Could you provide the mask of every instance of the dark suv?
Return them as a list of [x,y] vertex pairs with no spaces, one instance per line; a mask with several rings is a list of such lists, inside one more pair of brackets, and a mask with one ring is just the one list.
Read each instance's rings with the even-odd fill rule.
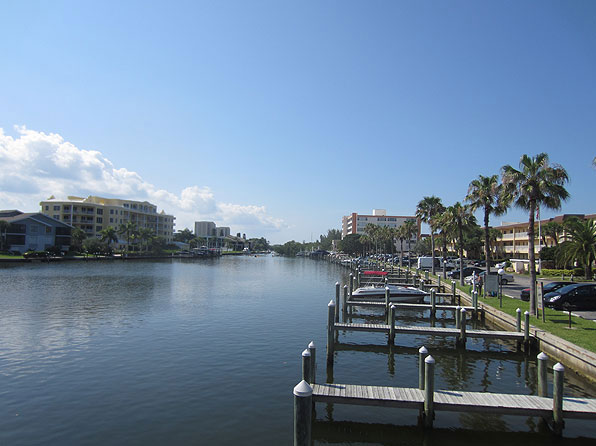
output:
[[[475,267],[464,267],[463,270],[463,276],[466,277],[474,274],[475,271],[476,275],[485,270],[483,268]],[[460,270],[458,269],[459,270],[454,270],[448,273],[448,277],[452,278],[453,279],[459,279],[460,277]]]

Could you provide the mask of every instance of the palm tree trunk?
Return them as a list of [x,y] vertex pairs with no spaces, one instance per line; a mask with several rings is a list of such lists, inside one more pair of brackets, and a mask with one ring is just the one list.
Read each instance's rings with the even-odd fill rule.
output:
[[446,235],[444,232],[442,241],[443,255],[443,279],[447,278],[446,264],[447,252],[447,240]]
[[403,240],[404,239],[400,238],[400,268],[403,268]]
[[458,223],[459,248],[460,272],[460,285],[463,286],[464,284],[463,263],[463,225]]
[[534,236],[534,228],[536,204],[535,199],[530,201],[528,236],[529,260],[530,286],[530,314],[535,315],[537,310],[536,299],[536,278],[535,255],[534,249],[535,245]]
[[485,254],[486,270],[487,278],[490,273],[490,251],[489,228],[489,211],[488,207],[485,207],[484,222],[485,249]]
[[436,272],[435,267],[435,261],[434,263],[435,257],[435,249],[434,234],[434,230],[433,232],[431,228],[431,251],[432,265],[431,270],[433,275],[435,275]]

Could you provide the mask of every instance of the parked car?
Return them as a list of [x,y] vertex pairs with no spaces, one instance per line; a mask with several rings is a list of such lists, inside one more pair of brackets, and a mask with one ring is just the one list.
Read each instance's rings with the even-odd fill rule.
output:
[[[466,277],[474,274],[474,271],[477,275],[478,274],[483,271],[485,271],[481,268],[477,267],[464,267],[463,270],[463,276]],[[453,279],[459,279],[460,277],[460,270],[458,269],[452,271],[448,273],[448,277],[452,278]]]
[[[433,262],[433,258],[430,256],[422,256],[424,257],[419,257],[417,261],[417,268],[420,269],[427,270],[431,270],[432,268]],[[434,264],[436,269],[440,268],[441,264],[439,258],[435,257],[434,260]]]
[[545,306],[557,309],[565,309],[567,308],[579,310],[587,310],[596,309],[596,283],[576,283],[574,284],[566,285],[553,292],[550,292],[544,295],[544,302]]
[[[544,294],[555,291],[564,286],[569,285],[575,283],[568,281],[557,281],[544,284],[543,289]],[[530,288],[526,288],[521,291],[520,297],[522,301],[529,301],[530,293]]]
[[[514,276],[510,274],[505,273],[501,275],[501,283],[502,285],[506,285],[509,283],[514,282]],[[467,284],[471,285],[473,280],[474,275],[469,275],[464,278],[464,282]],[[477,274],[482,277],[483,283],[487,282],[485,280],[486,271],[481,272]]]

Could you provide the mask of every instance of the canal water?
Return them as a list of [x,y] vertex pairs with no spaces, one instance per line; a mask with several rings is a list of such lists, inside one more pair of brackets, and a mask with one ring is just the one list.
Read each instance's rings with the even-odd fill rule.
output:
[[[312,339],[316,342],[318,362],[317,380],[359,384],[417,387],[417,349],[424,344],[436,359],[436,387],[480,391],[535,394],[536,371],[535,356],[527,357],[512,344],[470,340],[466,352],[455,350],[453,341],[417,336],[396,337],[396,347],[389,349],[384,335],[371,333],[341,333],[333,370],[326,370],[324,361],[327,303],[334,297],[336,280],[346,284],[346,269],[320,261],[263,256],[245,256],[203,260],[80,262],[0,267],[0,445],[188,445],[287,445],[292,443],[293,415],[292,389],[300,380],[302,351]],[[438,412],[434,430],[425,434],[416,426],[418,414],[408,410],[318,404],[313,432],[316,444],[387,445],[537,444],[596,444],[596,423],[568,419],[562,441],[555,441],[537,418]],[[596,397],[596,389],[567,373],[566,395]],[[425,311],[411,311],[399,316],[399,324],[429,324]],[[354,320],[380,320],[380,315],[368,311]],[[435,324],[452,326],[454,321],[440,314]]]

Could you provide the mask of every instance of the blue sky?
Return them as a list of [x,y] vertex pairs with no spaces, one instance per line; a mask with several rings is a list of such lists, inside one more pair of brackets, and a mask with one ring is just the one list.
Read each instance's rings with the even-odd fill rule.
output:
[[[589,1],[426,1],[338,1],[46,2],[5,1],[2,5],[0,92],[0,208],[36,209],[40,200],[55,195],[99,195],[146,199],[176,215],[178,230],[204,219],[277,242],[310,240],[330,228],[340,228],[342,215],[385,207],[390,214],[412,215],[421,197],[436,194],[447,206],[464,198],[470,181],[480,175],[497,174],[504,164],[518,165],[520,155],[546,152],[569,172],[571,197],[560,212],[542,212],[542,217],[565,213],[596,213],[593,196],[596,171],[590,164],[596,153],[596,3]],[[493,223],[527,220],[526,212],[513,209],[504,217],[493,218]]]

